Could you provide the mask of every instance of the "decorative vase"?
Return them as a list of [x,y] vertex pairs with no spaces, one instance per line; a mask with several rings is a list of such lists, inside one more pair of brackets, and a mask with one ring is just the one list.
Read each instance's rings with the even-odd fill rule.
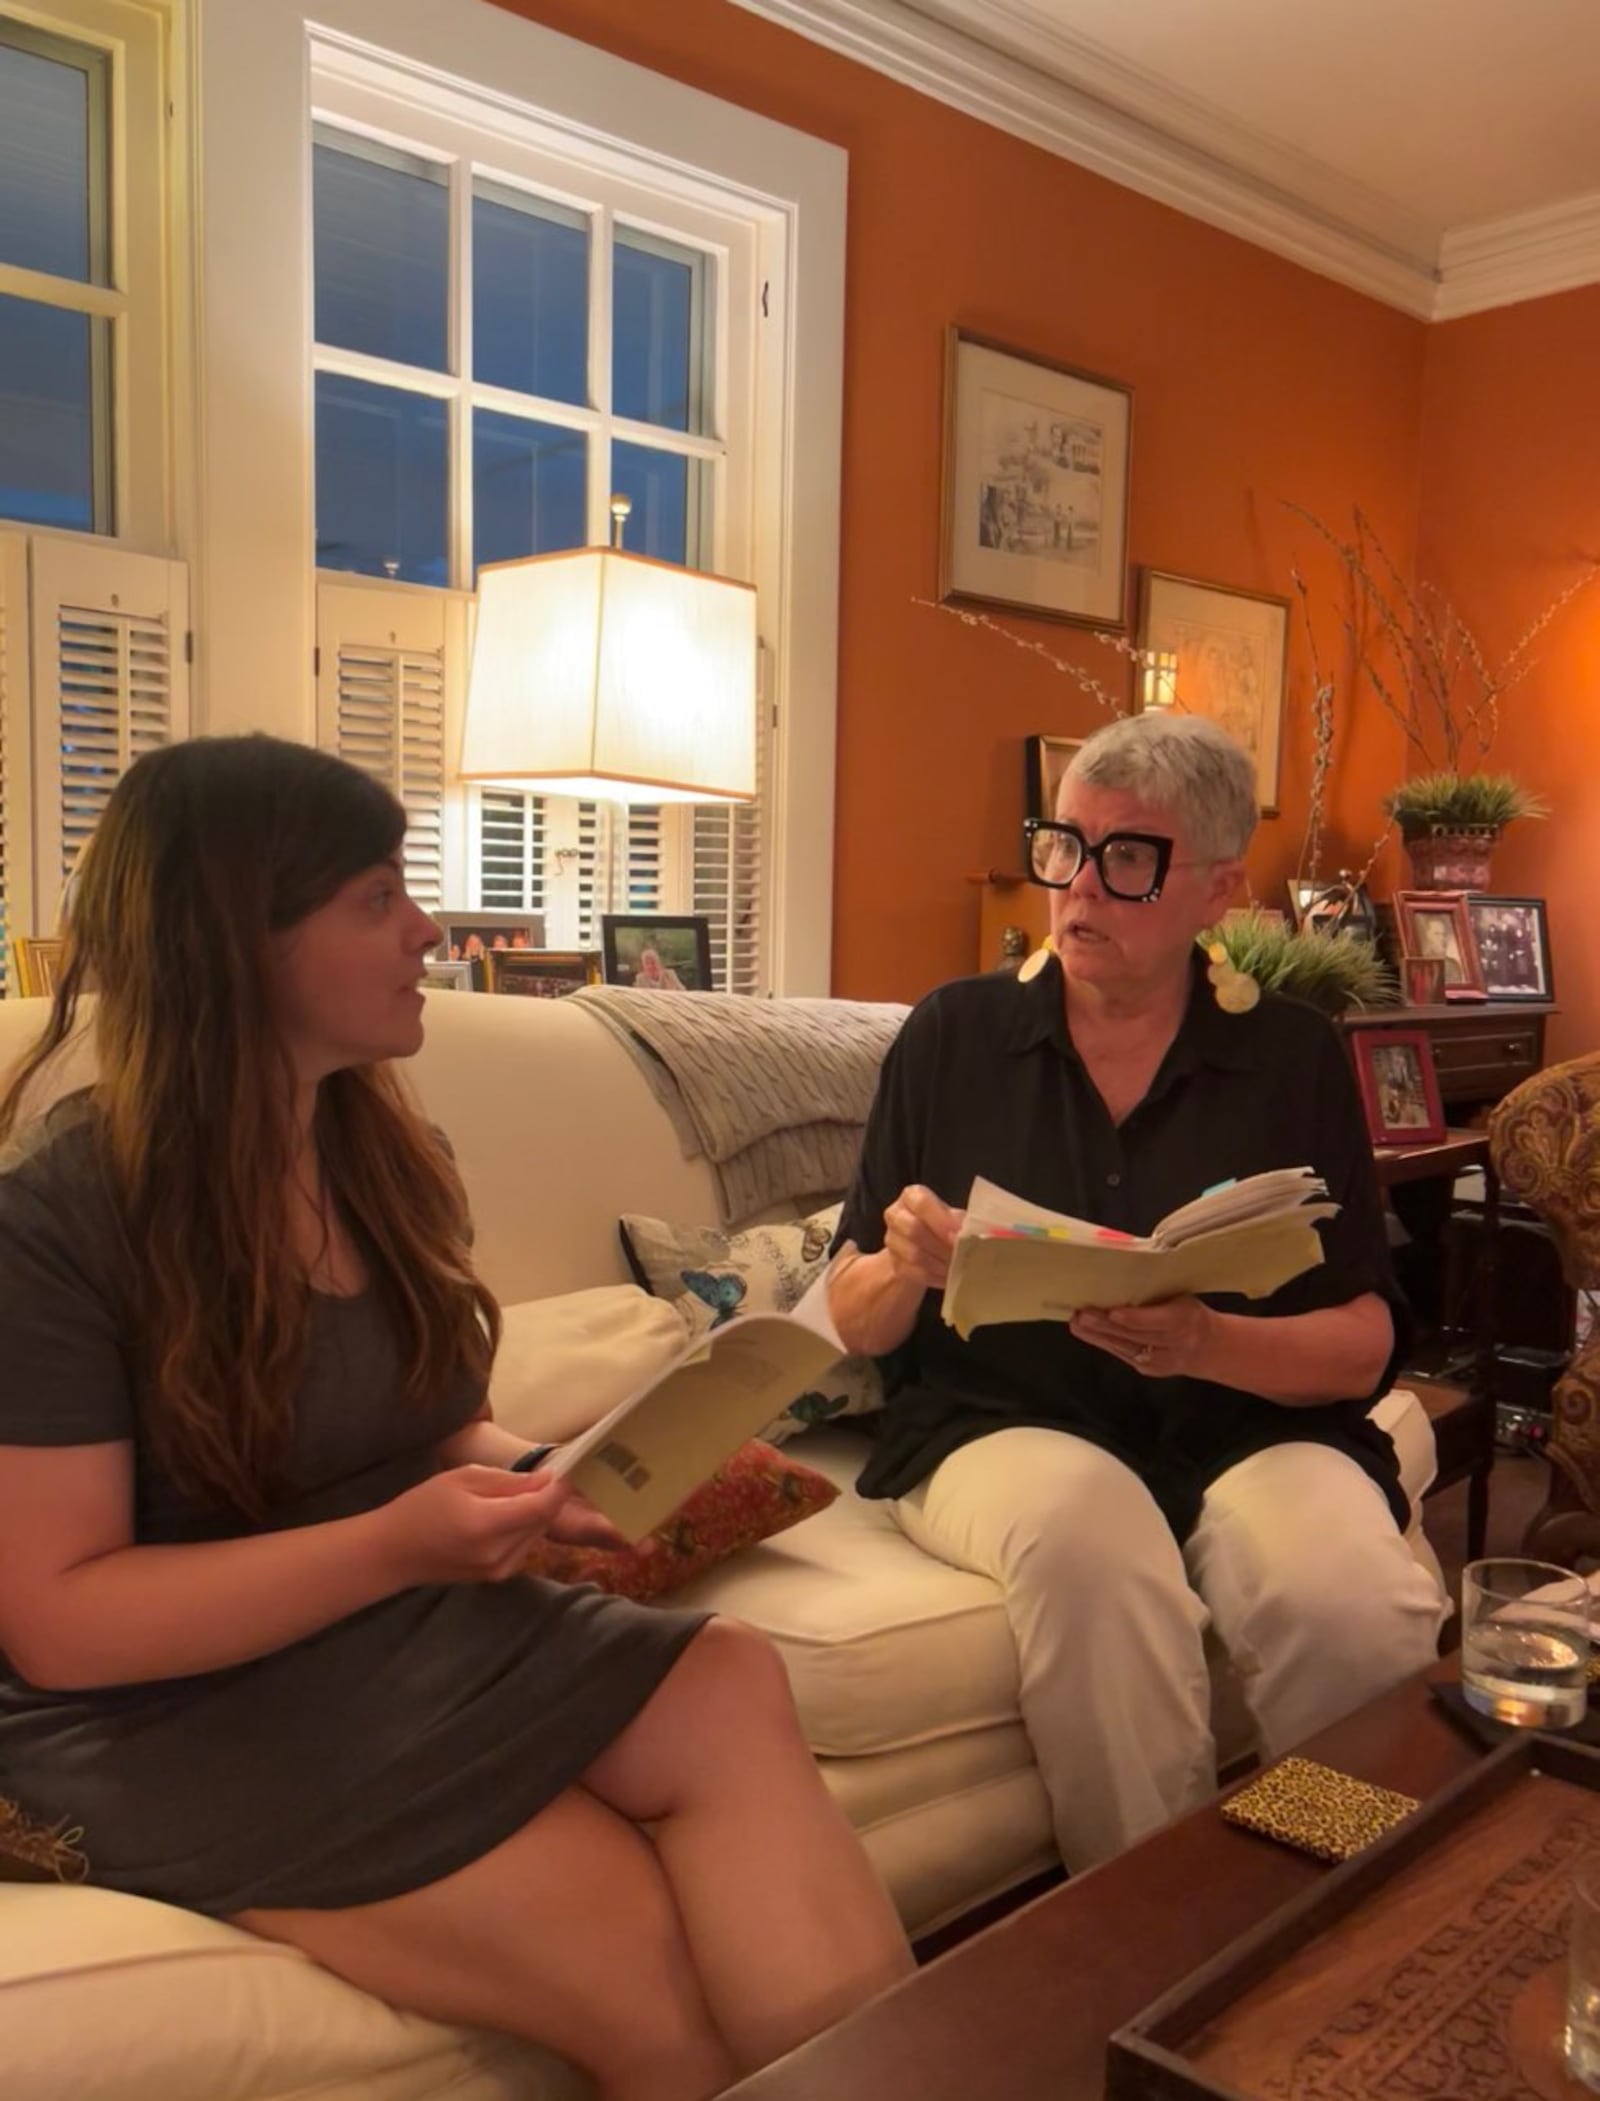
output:
[[1415,831],[1405,831],[1404,840],[1412,872],[1412,888],[1425,891],[1488,891],[1491,887],[1491,856],[1500,828],[1492,825],[1455,826],[1434,823]]

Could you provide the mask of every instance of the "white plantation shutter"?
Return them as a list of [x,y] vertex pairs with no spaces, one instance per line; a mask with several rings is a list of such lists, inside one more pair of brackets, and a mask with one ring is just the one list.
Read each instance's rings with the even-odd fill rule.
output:
[[618,805],[614,826],[613,911],[626,914],[650,914],[671,911],[665,871],[666,831],[661,805]]
[[773,759],[771,710],[764,694],[758,699],[757,794],[754,803],[693,806],[691,910],[709,918],[713,981],[716,989],[758,997],[767,991],[764,944],[767,886],[765,868],[767,833],[766,813]]
[[27,803],[30,779],[28,711],[30,690],[26,538],[20,534],[0,534],[0,997],[14,986],[10,960],[12,931],[25,931],[31,926],[31,862]]
[[404,850],[405,874],[412,896],[427,911],[443,908],[443,809],[446,763],[446,719],[449,682],[458,654],[452,647],[456,610],[442,594],[381,585],[371,588],[318,582],[318,743],[385,784],[405,806],[408,825]]
[[481,904],[486,908],[546,911],[546,859],[547,815],[545,798],[520,792],[483,790],[479,799]]
[[580,800],[576,804],[578,828],[577,921],[576,939],[578,947],[589,948],[598,946],[600,937],[599,917],[603,908],[605,857],[610,849],[608,817],[611,806]]
[[188,585],[184,564],[96,545],[35,537],[31,543],[31,639],[35,773],[36,874],[35,919],[42,929],[54,928],[62,889],[122,773],[141,755],[189,734]]

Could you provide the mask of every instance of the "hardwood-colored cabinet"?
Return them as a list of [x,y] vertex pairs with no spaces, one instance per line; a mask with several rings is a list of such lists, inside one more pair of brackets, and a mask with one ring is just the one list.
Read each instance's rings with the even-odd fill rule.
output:
[[1459,1119],[1473,1110],[1490,1107],[1544,1064],[1546,1023],[1554,1004],[1488,1001],[1435,1006],[1369,1010],[1344,1016],[1338,1025],[1346,1036],[1359,1029],[1402,1027],[1421,1030],[1429,1036],[1443,1106]]

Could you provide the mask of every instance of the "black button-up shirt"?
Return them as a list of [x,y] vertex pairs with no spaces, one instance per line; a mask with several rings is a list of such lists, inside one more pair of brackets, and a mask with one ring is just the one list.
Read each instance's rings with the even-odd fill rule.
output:
[[986,1325],[965,1342],[940,1318],[938,1293],[927,1293],[908,1341],[885,1360],[887,1405],[859,1492],[879,1498],[907,1493],[965,1442],[999,1428],[1027,1425],[1063,1428],[1115,1454],[1145,1481],[1180,1540],[1192,1529],[1207,1485],[1251,1452],[1286,1441],[1312,1441],[1347,1452],[1383,1490],[1400,1525],[1410,1517],[1392,1444],[1366,1411],[1389,1386],[1409,1329],[1393,1276],[1369,1140],[1349,1065],[1331,1025],[1307,1006],[1267,996],[1245,1016],[1222,1012],[1199,965],[1187,1013],[1144,1099],[1116,1126],[1070,1040],[1058,963],[1025,985],[1002,973],[956,981],[930,994],[911,1012],[884,1065],[857,1175],[836,1236],[870,1254],[884,1246],[884,1209],[912,1182],[961,1207],[977,1174],[1047,1208],[1143,1236],[1170,1211],[1221,1182],[1276,1168],[1312,1166],[1342,1210],[1322,1228],[1325,1262],[1261,1301],[1221,1294],[1208,1300],[1220,1310],[1275,1317],[1340,1305],[1373,1291],[1395,1312],[1396,1348],[1375,1392],[1330,1404],[1292,1407],[1193,1378],[1148,1379],[1055,1322]]

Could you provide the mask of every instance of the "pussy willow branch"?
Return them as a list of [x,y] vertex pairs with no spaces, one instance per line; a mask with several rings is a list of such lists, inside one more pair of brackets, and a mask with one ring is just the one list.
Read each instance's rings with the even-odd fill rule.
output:
[[[969,627],[980,628],[996,635],[1018,650],[1038,656],[1053,668],[1070,678],[1099,705],[1120,717],[1128,712],[1126,706],[1095,677],[1078,666],[1056,656],[1041,644],[1018,636],[988,616],[957,605],[937,603],[914,596],[912,604],[950,615]],[[1111,638],[1097,636],[1101,641]]]

